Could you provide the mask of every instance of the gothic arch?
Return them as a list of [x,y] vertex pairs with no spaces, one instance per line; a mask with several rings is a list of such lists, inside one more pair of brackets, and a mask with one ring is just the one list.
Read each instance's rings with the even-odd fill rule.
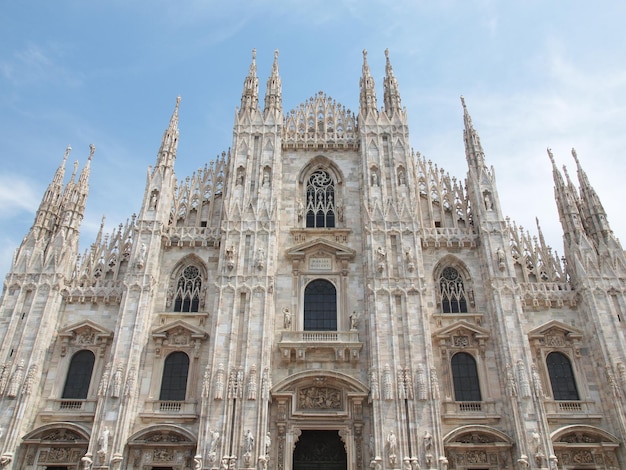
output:
[[130,437],[127,444],[127,469],[137,470],[150,469],[155,466],[162,467],[171,467],[176,470],[180,470],[193,467],[193,457],[197,444],[197,436],[182,427],[166,424],[148,427],[137,432]]
[[570,468],[580,465],[594,465],[589,468],[622,468],[617,459],[616,451],[620,444],[619,439],[612,434],[595,426],[579,425],[568,425],[553,431],[550,436],[554,450],[560,466],[564,468]]
[[331,160],[329,158],[322,155],[318,155],[310,160],[308,163],[303,166],[298,175],[298,183],[301,185],[305,183],[308,176],[315,170],[323,170],[328,172],[333,177],[336,184],[339,188],[343,184],[344,176],[340,168]]
[[67,466],[73,468],[79,468],[83,455],[87,452],[90,439],[90,431],[82,426],[68,422],[54,422],[38,428],[25,435],[16,460],[15,468],[23,468],[27,465],[31,468],[42,468],[48,466]]
[[277,445],[274,455],[270,456],[278,463],[277,468],[292,468],[294,449],[303,430],[330,431],[337,431],[344,444],[348,461],[357,463],[355,468],[365,468],[364,457],[363,429],[365,425],[364,413],[368,413],[366,408],[369,389],[358,380],[341,372],[326,370],[309,370],[294,374],[284,379],[273,387],[270,414],[270,421],[274,423]]
[[[171,272],[169,279],[168,288],[166,298],[166,308],[169,310],[174,306],[175,311],[187,311],[196,312],[204,310],[206,301],[206,294],[208,283],[208,273],[206,264],[200,257],[193,253],[185,256],[178,261]],[[197,304],[188,309],[178,310],[177,305],[174,305],[175,300],[179,298],[178,288],[179,280],[188,267],[193,267],[197,268],[201,286],[197,295]]]
[[513,442],[511,438],[503,432],[491,427],[483,425],[467,425],[455,429],[443,437],[445,454],[452,468],[465,469],[467,464],[471,464],[471,468],[478,464],[482,468],[496,469],[507,468],[513,468],[513,459],[512,452]]
[[[466,313],[472,311],[475,306],[474,300],[472,276],[466,264],[455,256],[448,254],[438,261],[433,270],[433,279],[435,284],[436,302],[442,312],[447,313]],[[454,292],[448,293],[442,292],[447,276],[446,272],[454,275],[455,271],[461,282],[454,282],[450,281],[454,287]],[[449,306],[446,310],[445,305]],[[456,308],[450,307],[451,305]]]

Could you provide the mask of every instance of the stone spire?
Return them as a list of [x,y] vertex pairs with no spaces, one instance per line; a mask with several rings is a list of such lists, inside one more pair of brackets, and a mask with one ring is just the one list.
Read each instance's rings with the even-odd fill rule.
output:
[[278,68],[278,48],[274,53],[274,58],[271,75],[268,79],[267,84],[265,98],[264,113],[266,116],[271,112],[276,113],[278,119],[282,113],[282,84]]
[[377,102],[375,90],[375,84],[370,72],[369,66],[367,60],[367,50],[363,50],[363,57],[362,76],[360,80],[360,114],[365,117],[371,112],[375,116],[377,116]]
[[63,216],[59,222],[59,226],[73,229],[74,231],[78,232],[81,222],[84,217],[84,213],[89,190],[89,185],[90,167],[95,151],[95,146],[90,143],[90,153],[88,159],[76,181],[76,176],[79,162],[75,162],[72,175],[64,190],[62,206]]
[[386,74],[384,80],[384,102],[385,112],[390,116],[396,113],[400,113],[402,110],[400,94],[398,84],[390,62],[388,49],[385,50],[386,62]]
[[564,180],[561,173],[557,167],[551,149],[547,148],[547,152],[553,167],[553,176],[555,187],[555,197],[561,223],[566,241],[567,242],[577,241],[584,233],[584,229],[582,225],[580,213],[578,208],[576,192],[566,172],[567,184]]
[[470,114],[467,109],[465,101],[463,96],[461,96],[461,100],[464,114],[464,139],[467,162],[470,168],[480,169],[485,168],[485,155],[478,135],[473,126]]
[[53,230],[60,213],[63,190],[63,185],[66,163],[72,149],[68,144],[62,162],[57,169],[52,180],[46,190],[36,214],[32,230],[37,238],[45,234],[49,234]]
[[578,178],[580,186],[580,206],[583,217],[583,223],[589,235],[593,237],[598,241],[602,239],[606,241],[608,237],[612,234],[607,218],[606,212],[601,202],[599,197],[589,181],[585,171],[583,169],[577,156],[576,150],[572,148],[572,155],[576,163]]
[[178,116],[181,97],[179,96],[176,100],[176,104],[167,129],[165,130],[157,158],[157,167],[169,167],[173,168],[175,161],[179,134],[178,123]]
[[256,75],[256,49],[252,49],[252,60],[248,75],[244,81],[243,91],[241,101],[240,113],[256,111],[258,108],[258,79]]

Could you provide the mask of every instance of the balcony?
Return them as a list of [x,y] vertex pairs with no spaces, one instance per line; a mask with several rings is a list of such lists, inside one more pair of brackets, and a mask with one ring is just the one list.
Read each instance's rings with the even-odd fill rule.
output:
[[448,401],[442,403],[443,409],[443,416],[446,421],[473,422],[494,422],[500,420],[500,415],[497,411],[495,402],[491,401]]
[[144,412],[140,413],[140,417],[145,421],[153,421],[151,420],[161,421],[164,419],[188,422],[194,421],[199,417],[196,408],[197,403],[193,401],[161,400],[151,400],[146,402]]
[[359,342],[357,330],[349,331],[292,331],[284,332],[278,345],[283,361],[288,362],[358,362],[363,343]]
[[546,410],[548,421],[552,423],[557,422],[577,421],[584,420],[600,421],[603,416],[597,413],[594,402],[590,401],[572,401],[550,400],[545,400],[544,405]]
[[92,421],[94,416],[97,401],[84,399],[50,399],[45,402],[44,407],[38,415],[44,421],[68,420],[85,421]]

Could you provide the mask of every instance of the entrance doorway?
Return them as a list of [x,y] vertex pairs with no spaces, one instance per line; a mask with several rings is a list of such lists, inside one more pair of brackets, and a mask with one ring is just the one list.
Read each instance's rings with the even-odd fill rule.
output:
[[345,447],[339,435],[339,431],[319,430],[302,430],[298,441],[296,444],[293,456],[293,470],[347,470],[347,457]]

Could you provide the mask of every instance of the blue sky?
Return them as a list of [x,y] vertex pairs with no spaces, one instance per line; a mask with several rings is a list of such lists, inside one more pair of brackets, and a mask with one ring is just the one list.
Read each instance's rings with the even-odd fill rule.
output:
[[274,50],[279,48],[284,110],[291,110],[320,90],[357,112],[363,48],[369,50],[368,59],[381,101],[385,51],[388,47],[404,105],[408,110],[412,146],[454,176],[464,178],[466,171],[462,137],[463,120],[459,96],[464,95],[490,164],[495,167],[503,212],[534,233],[537,215],[549,243],[562,254],[561,232],[553,196],[551,168],[545,149],[551,146],[558,164],[566,164],[574,177],[576,171],[569,151],[573,146],[605,206],[613,231],[626,242],[626,219],[622,216],[626,137],[626,35],[623,30],[626,2],[538,1],[328,1],[317,0],[267,1],[102,1],[60,0],[41,2],[4,2],[0,28],[0,276],[9,270],[11,255],[30,227],[41,197],[69,143],[73,148],[70,159],[85,164],[91,142],[97,146],[91,173],[91,190],[81,236],[81,251],[91,244],[104,214],[107,233],[140,208],[147,166],[153,163],[177,96],[182,96],[177,176],[182,179],[230,146],[235,107],[239,105],[243,81],[248,70],[252,49],[256,47],[261,98],[270,72]]

